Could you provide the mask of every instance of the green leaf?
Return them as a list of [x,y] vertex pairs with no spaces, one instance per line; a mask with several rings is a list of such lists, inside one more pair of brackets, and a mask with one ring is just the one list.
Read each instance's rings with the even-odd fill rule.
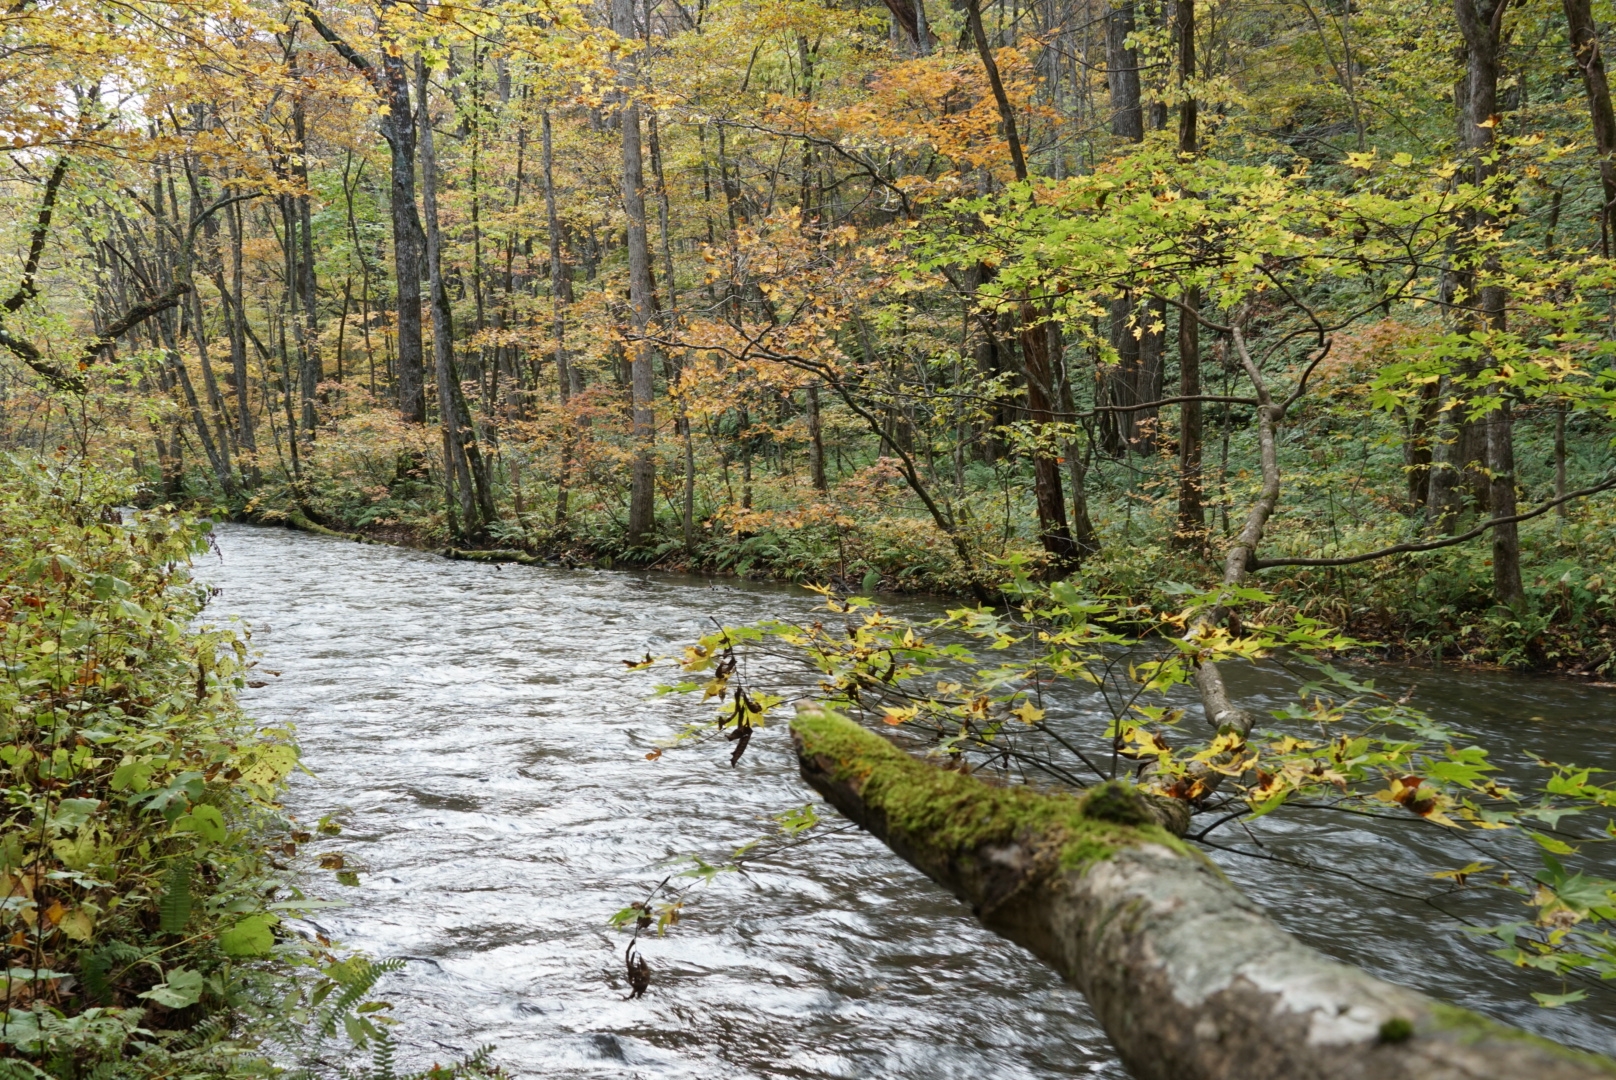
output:
[[129,790],[140,794],[148,789],[150,777],[155,770],[154,763],[147,761],[127,761],[117,767],[112,775],[111,788],[116,791]]
[[277,917],[269,914],[260,914],[244,919],[219,935],[219,943],[226,955],[235,958],[248,958],[266,956],[272,951],[275,941],[272,929],[279,921]]
[[1582,990],[1578,990],[1563,994],[1551,994],[1535,992],[1531,995],[1541,1007],[1552,1008],[1584,1000],[1588,994]]
[[188,813],[175,820],[173,828],[175,832],[189,832],[197,834],[205,841],[211,843],[220,843],[227,837],[227,831],[222,813],[216,807],[204,804],[196,806]]
[[50,827],[62,831],[70,831],[78,828],[91,818],[100,805],[99,799],[78,798],[62,799],[50,819]]
[[198,1003],[204,987],[204,979],[200,972],[184,968],[174,968],[169,971],[165,982],[137,996],[155,1002],[171,1009],[182,1009]]

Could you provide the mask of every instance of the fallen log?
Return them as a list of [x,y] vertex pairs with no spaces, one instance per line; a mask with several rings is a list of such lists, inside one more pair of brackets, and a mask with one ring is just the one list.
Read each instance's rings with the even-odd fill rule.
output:
[[369,540],[360,534],[342,532],[317,523],[301,513],[294,511],[285,514],[281,519],[289,528],[314,534],[359,543],[365,543]]
[[451,547],[444,549],[441,553],[443,557],[453,560],[498,563],[513,563],[543,566],[547,562],[542,558],[516,549],[460,549]]
[[1029,949],[1082,991],[1129,1072],[1139,1080],[1589,1080],[1616,1076],[1616,1062],[1567,1048],[1379,978],[1308,948],[1271,921],[1202,854],[1159,824],[1159,814],[1135,788],[1113,781],[1078,797],[988,783],[926,764],[846,718],[813,706],[801,706],[791,728],[802,775],[833,806],[971,907],[984,926]]

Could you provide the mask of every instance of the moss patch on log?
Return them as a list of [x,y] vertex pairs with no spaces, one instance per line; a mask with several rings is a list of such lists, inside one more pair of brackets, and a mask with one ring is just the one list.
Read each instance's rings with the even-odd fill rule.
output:
[[1417,1033],[1422,1035],[1445,1034],[1462,1042],[1473,1043],[1494,1040],[1526,1044],[1553,1056],[1593,1068],[1616,1077],[1616,1059],[1568,1047],[1545,1037],[1502,1023],[1480,1013],[1444,1002],[1433,1001],[1429,1008],[1429,1021],[1417,1026]]
[[1110,856],[1121,848],[1151,842],[1188,855],[1185,843],[1155,823],[1138,790],[1118,780],[1102,784],[1081,796],[1041,793],[1024,786],[993,786],[969,775],[928,765],[850,720],[827,710],[804,710],[791,723],[805,754],[835,762],[837,780],[857,782],[864,804],[884,815],[890,827],[933,849],[964,856],[988,844],[1035,841],[1056,847],[1061,869],[1079,869]]

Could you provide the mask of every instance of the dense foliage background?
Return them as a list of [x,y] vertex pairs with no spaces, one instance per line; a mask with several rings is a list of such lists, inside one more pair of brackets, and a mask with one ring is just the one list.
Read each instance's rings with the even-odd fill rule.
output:
[[[144,476],[149,497],[408,539],[767,575],[957,592],[992,588],[1008,558],[1084,575],[1089,590],[1159,607],[1161,581],[1203,584],[1258,483],[1257,398],[1229,331],[1242,326],[1260,372],[1295,395],[1277,445],[1286,485],[1269,540],[1287,558],[1343,557],[1458,534],[1570,494],[1552,512],[1495,527],[1460,545],[1337,567],[1276,567],[1263,575],[1283,608],[1321,616],[1412,653],[1595,673],[1611,662],[1608,510],[1575,494],[1607,478],[1608,212],[1616,134],[1599,46],[1612,12],[1586,0],[1376,2],[848,0],[281,6],[209,0],[177,6],[25,5],[5,15],[5,214],[16,290],[4,304],[4,439],[49,453],[120,456]],[[1523,569],[1499,581],[1489,540],[1507,538]]]

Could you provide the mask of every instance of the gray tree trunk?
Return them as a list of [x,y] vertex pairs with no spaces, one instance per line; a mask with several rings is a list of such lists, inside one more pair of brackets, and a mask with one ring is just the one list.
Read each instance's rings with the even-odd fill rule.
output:
[[[627,538],[631,545],[639,545],[654,529],[655,470],[654,457],[655,422],[653,407],[653,351],[647,336],[652,316],[653,302],[645,206],[639,105],[635,99],[637,65],[630,59],[623,64],[624,98],[619,116],[622,144],[622,199],[627,223],[630,299],[635,340],[631,341],[631,435],[634,445]],[[613,30],[623,38],[635,39],[634,0],[613,0]]]
[[[848,720],[802,705],[791,729],[803,778],[836,808],[957,897],[990,929],[1030,950],[1082,991],[1128,1071],[1142,1080],[1609,1080],[1616,1062],[1564,1050],[1481,1016],[1380,979],[1309,949],[1273,923],[1205,858],[1157,824],[1150,804],[1134,789],[1112,782],[1080,798],[985,785],[974,777],[925,764]],[[1049,822],[1029,833],[1025,820]]]

